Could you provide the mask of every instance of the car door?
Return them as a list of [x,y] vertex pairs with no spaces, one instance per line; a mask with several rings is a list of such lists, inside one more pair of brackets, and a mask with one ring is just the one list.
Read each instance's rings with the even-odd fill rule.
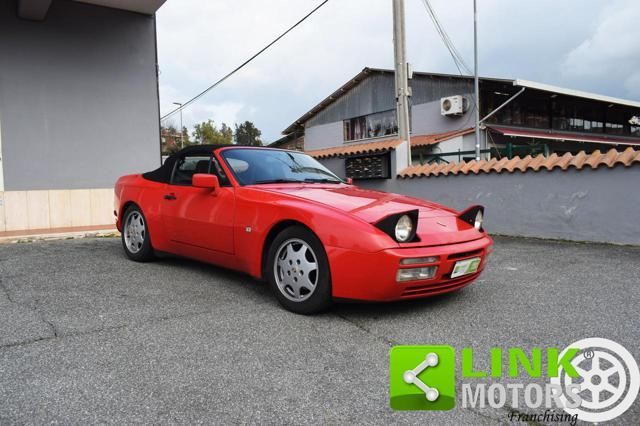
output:
[[221,186],[214,191],[204,188],[193,187],[191,180],[194,173],[211,173],[215,175],[215,158],[211,155],[185,155],[177,160],[170,182],[166,187],[166,192],[163,197],[162,218],[168,230],[168,236],[172,243],[178,246],[182,245],[231,254],[234,254],[233,227],[235,204],[235,196],[234,189],[224,177],[218,176]]

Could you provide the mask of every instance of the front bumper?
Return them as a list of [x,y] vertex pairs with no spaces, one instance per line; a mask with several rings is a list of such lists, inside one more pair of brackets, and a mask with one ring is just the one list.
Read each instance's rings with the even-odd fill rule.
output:
[[[467,242],[429,247],[395,248],[369,253],[334,247],[326,247],[331,269],[332,283],[333,298],[373,301],[389,301],[431,296],[460,289],[474,281],[485,268],[487,257],[491,253],[493,241],[489,236],[485,235],[479,239]],[[427,279],[403,282],[396,282],[396,275],[399,268],[401,259],[408,258],[430,257],[437,256],[438,261],[429,265],[438,265],[435,277]],[[480,257],[481,262],[477,272],[457,278],[451,279],[451,271],[458,260]]]

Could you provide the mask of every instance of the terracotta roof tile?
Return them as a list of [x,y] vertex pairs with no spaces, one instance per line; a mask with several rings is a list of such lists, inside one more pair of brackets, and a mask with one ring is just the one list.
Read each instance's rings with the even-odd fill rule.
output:
[[517,170],[521,172],[538,171],[544,168],[550,171],[556,169],[566,170],[570,168],[574,168],[579,170],[588,166],[594,169],[604,166],[612,168],[619,164],[628,167],[636,164],[640,166],[640,152],[630,147],[621,152],[612,149],[603,155],[598,149],[589,155],[582,151],[576,154],[566,153],[560,157],[555,153],[547,157],[540,155],[535,157],[527,156],[523,158],[515,157],[510,160],[506,158],[476,161],[442,164],[432,164],[412,166],[400,172],[398,177],[409,178],[455,174],[461,174],[498,173],[505,172],[512,173]]
[[455,137],[466,135],[474,132],[474,128],[466,128],[464,129],[458,130],[436,134],[412,136],[411,139],[411,143],[412,147],[428,146],[434,144],[445,141],[451,139]]
[[590,168],[597,168],[603,158],[603,156],[600,151],[601,150],[595,150],[589,157],[585,162],[588,165],[592,167]]
[[515,164],[514,170],[517,169],[521,171],[522,172],[526,171],[533,159],[530,155],[528,155],[520,161]]
[[307,154],[315,158],[327,158],[360,154],[382,152],[386,152],[393,149],[402,142],[399,140],[385,140],[381,141],[353,144],[347,144],[342,146],[323,149],[306,151]]
[[455,163],[449,163],[441,172],[446,175],[447,174],[452,172],[454,167],[455,167]]
[[555,166],[560,160],[560,158],[556,153],[552,153],[542,164],[542,167],[546,168],[548,171],[552,170]]
[[546,159],[544,156],[539,155],[534,158],[533,159],[529,164],[529,168],[533,169],[534,171],[538,171],[543,164]]
[[476,164],[476,160],[472,160],[468,162],[459,170],[464,174],[468,174],[469,170],[473,168]]
[[611,150],[605,154],[603,160],[603,161],[609,168],[613,167],[618,157],[618,153],[613,150]]
[[474,159],[473,164],[467,171],[468,173],[470,172],[476,174],[481,170],[481,166],[482,166],[481,162],[476,162]]
[[493,158],[488,161],[482,161],[478,162],[478,168],[477,166],[478,171],[482,171],[486,173],[489,173],[493,167],[497,165],[498,161],[496,158]]
[[583,151],[580,151],[578,154],[574,155],[572,160],[570,164],[570,166],[580,169],[582,168],[585,162],[588,158],[587,154]]
[[626,165],[633,161],[634,159],[635,158],[640,160],[640,151],[635,151],[630,149],[626,149],[620,156],[618,156],[616,163]]
[[[384,152],[394,149],[402,142],[398,139],[387,140],[347,144],[341,146],[317,150],[306,151],[307,154],[315,158],[327,158],[360,154]],[[465,135],[473,132],[474,128],[467,128],[465,129],[435,134],[411,136],[411,147],[427,146],[448,140],[452,138]]]
[[556,164],[556,166],[560,166],[563,170],[567,170],[573,158],[573,156],[571,153],[567,152],[561,157],[560,158]]

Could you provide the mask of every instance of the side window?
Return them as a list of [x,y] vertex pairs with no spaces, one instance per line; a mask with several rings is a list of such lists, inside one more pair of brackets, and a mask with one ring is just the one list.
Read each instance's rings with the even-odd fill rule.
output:
[[225,173],[223,168],[220,165],[218,161],[215,157],[212,157],[212,168],[211,172],[217,175],[218,178],[221,186],[231,186],[228,178]]
[[183,185],[190,186],[192,183],[192,176],[196,173],[211,173],[210,166],[211,168],[211,156],[186,156],[177,160],[171,180],[171,184],[176,185]]

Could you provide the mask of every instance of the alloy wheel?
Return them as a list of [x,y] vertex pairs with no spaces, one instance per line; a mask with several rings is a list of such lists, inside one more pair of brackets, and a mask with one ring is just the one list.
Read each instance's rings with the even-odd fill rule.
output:
[[281,244],[277,251],[274,264],[274,268],[275,280],[279,290],[287,299],[296,302],[301,302],[307,300],[314,292],[318,283],[318,261],[316,255],[310,245],[302,239],[295,238],[287,240]]
[[124,238],[127,249],[133,254],[137,253],[142,249],[146,235],[144,219],[141,213],[137,211],[133,211],[127,218],[124,228]]

